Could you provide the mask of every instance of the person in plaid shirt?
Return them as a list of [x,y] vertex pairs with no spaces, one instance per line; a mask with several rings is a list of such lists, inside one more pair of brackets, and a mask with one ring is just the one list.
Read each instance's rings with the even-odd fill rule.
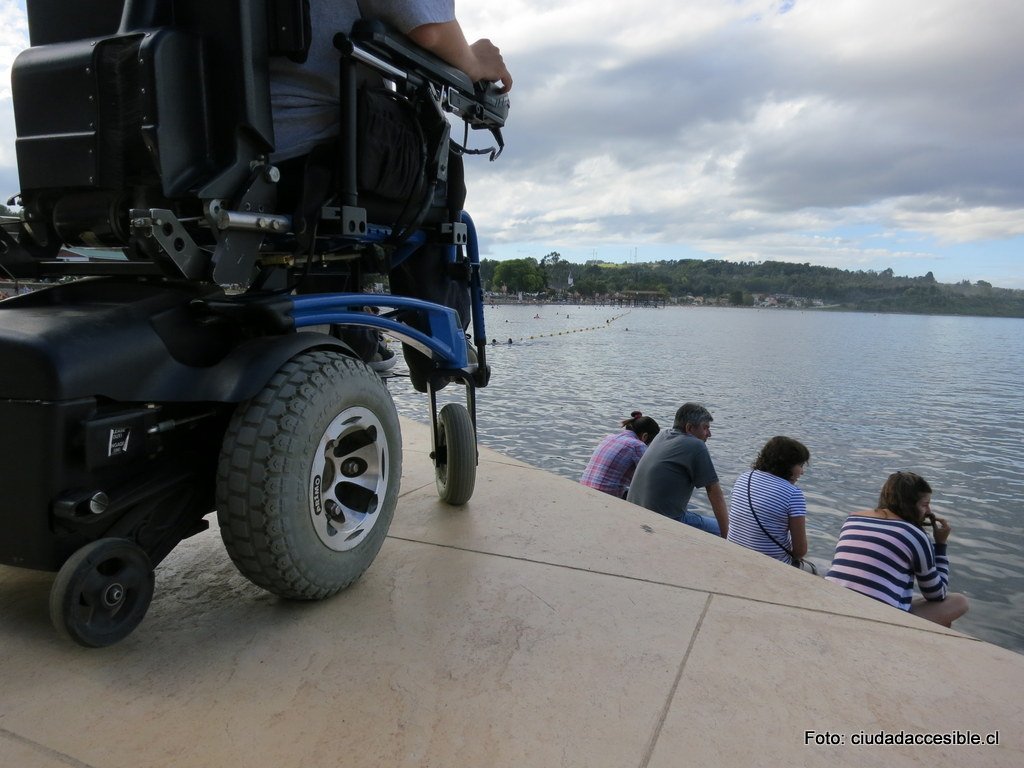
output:
[[660,431],[660,427],[654,419],[642,415],[641,411],[634,411],[632,417],[622,422],[622,430],[603,439],[594,452],[580,479],[581,484],[624,499],[636,467],[646,448]]

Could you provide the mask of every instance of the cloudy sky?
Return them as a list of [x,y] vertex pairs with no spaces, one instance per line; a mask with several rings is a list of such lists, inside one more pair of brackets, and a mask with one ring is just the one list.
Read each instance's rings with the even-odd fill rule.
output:
[[[939,281],[987,280],[998,286],[1024,288],[1024,49],[1024,0],[696,0],[611,2],[607,0],[457,0],[456,9],[469,38],[490,37],[500,46],[515,79],[504,155],[496,162],[470,159],[468,209],[475,216],[486,258],[517,258],[557,251],[570,260],[643,261],[684,258],[714,258],[743,261],[779,260],[919,275],[932,271]],[[0,195],[17,192],[8,70],[14,55],[27,44],[23,1],[0,0],[0,69]]]

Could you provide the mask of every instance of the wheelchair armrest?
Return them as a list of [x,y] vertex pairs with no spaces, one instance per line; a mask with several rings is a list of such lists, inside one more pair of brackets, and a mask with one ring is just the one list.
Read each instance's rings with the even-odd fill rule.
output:
[[509,107],[508,97],[496,86],[485,83],[474,84],[464,72],[448,64],[438,57],[418,46],[380,20],[362,19],[357,21],[353,27],[350,38],[355,46],[409,69],[413,74],[450,89],[448,104],[451,110],[474,128],[501,128],[505,123]]
[[354,24],[351,34],[352,41],[371,51],[410,66],[418,73],[436,83],[446,85],[467,93],[473,93],[474,85],[465,73],[417,45],[382,21],[369,19],[360,19]]

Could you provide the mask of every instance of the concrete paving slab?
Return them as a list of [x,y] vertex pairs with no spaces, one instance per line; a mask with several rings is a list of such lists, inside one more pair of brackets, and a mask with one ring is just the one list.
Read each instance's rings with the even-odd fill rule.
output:
[[[713,596],[682,674],[650,762],[650,768],[678,767],[680,754],[692,765],[776,766],[781,765],[824,766],[1024,766],[1024,743],[1018,726],[1024,719],[1024,667],[1018,654],[984,643],[965,643],[963,639],[930,632],[918,632],[910,643],[901,627],[724,597]],[[984,739],[998,731],[999,745],[854,744],[886,733],[936,734],[954,741],[957,733],[975,732]]]
[[[3,623],[3,728],[23,740],[13,746],[36,745],[89,766],[541,765],[618,766],[633,763],[652,735],[705,598],[692,592],[417,543],[389,542],[361,583],[335,599],[310,606],[279,601],[247,586],[215,552],[216,538],[206,533],[201,546],[181,555],[161,577],[160,593],[143,625],[119,646],[88,652],[50,638],[24,642]],[[217,582],[220,598],[196,592],[195,579]],[[197,602],[217,607],[194,615]]]
[[[279,600],[250,584],[233,567],[214,529],[181,544],[157,570],[157,593],[147,618],[131,636],[110,649],[84,650],[59,639],[48,623],[47,596],[54,576],[0,566],[0,766],[103,768],[185,766],[451,766],[882,765],[1024,765],[1020,732],[1024,657],[911,617],[759,555],[483,449],[476,493],[466,508],[453,509],[436,501],[427,427],[406,420],[402,495],[390,536],[365,577],[337,597],[312,605]],[[999,747],[863,747],[804,744],[805,730],[851,735],[882,730],[1001,732]]]
[[85,768],[82,763],[66,756],[56,753],[41,745],[26,741],[13,733],[0,729],[0,765],[12,768],[23,766],[31,766],[35,768]]

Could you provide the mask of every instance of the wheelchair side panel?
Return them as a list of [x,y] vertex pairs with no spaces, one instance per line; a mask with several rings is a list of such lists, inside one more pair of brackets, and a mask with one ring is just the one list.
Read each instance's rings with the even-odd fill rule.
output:
[[86,418],[95,406],[92,401],[79,401],[56,404],[45,404],[40,402],[0,400],[0,421],[3,425],[5,439],[0,440],[0,482],[4,490],[0,504],[0,563],[54,571],[64,559],[81,541],[70,535],[56,533],[52,527],[49,511],[51,502],[60,490],[75,482],[69,475],[75,474],[67,459],[70,452],[68,426]]
[[16,143],[21,191],[59,187],[95,187],[100,180],[101,161],[96,146],[99,95],[94,75],[96,51],[95,41],[81,40],[28,49],[19,55],[12,68],[12,88],[16,105],[15,114],[18,138]]

